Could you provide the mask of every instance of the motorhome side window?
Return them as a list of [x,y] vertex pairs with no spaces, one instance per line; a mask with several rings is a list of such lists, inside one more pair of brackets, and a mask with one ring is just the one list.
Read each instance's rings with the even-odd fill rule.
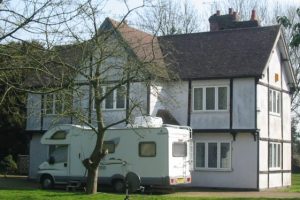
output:
[[140,142],[139,145],[139,156],[142,157],[155,157],[156,155],[156,143],[154,142]]
[[106,150],[107,148],[108,152],[109,153],[114,153],[115,151],[115,143],[112,141],[104,141],[103,145],[103,149]]
[[68,149],[68,145],[49,145],[49,158],[54,158],[54,162],[56,163],[63,162],[67,162]]
[[187,155],[187,143],[185,142],[174,142],[172,145],[172,156],[175,157],[186,157]]

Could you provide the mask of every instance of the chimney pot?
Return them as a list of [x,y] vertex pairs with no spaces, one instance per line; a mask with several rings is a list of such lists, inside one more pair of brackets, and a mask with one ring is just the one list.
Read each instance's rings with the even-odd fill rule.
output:
[[257,20],[256,17],[256,11],[254,10],[252,10],[251,17],[250,21],[251,20],[252,21]]
[[220,10],[217,10],[216,15],[219,16],[220,16]]
[[236,21],[237,21],[237,12],[235,10],[233,13],[233,20]]
[[233,13],[233,9],[231,8],[229,8],[229,15],[232,15]]

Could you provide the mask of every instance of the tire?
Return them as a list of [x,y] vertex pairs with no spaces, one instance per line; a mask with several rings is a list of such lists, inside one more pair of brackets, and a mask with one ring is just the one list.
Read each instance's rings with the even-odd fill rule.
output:
[[49,175],[44,175],[42,176],[40,181],[42,189],[53,189],[54,185],[54,183],[53,178]]
[[125,186],[126,188],[125,183],[123,180],[119,179],[118,180],[114,180],[112,184],[113,188],[116,193],[124,193],[125,191]]

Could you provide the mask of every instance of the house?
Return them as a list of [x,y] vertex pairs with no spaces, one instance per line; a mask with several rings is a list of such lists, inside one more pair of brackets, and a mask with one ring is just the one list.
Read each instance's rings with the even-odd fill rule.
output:
[[[218,12],[210,17],[210,32],[155,37],[131,27],[124,23],[118,33],[127,43],[141,37],[144,43],[155,41],[155,53],[162,56],[164,64],[172,68],[178,75],[181,81],[158,82],[155,88],[144,85],[139,82],[129,84],[126,89],[129,96],[139,94],[135,98],[143,102],[142,113],[154,116],[161,116],[165,123],[177,124],[191,126],[193,130],[194,150],[194,170],[192,174],[192,186],[200,187],[231,188],[258,190],[277,187],[291,186],[291,95],[295,87],[295,80],[283,34],[280,26],[274,26],[260,27],[254,10],[249,21],[239,21],[237,14],[230,9],[228,14],[222,15]],[[29,94],[27,111],[28,109],[27,131],[31,133],[32,137],[30,145],[30,177],[34,178],[38,166],[47,156],[47,149],[40,144],[41,135],[55,123],[76,123],[76,119],[66,117],[55,120],[55,102],[45,111],[45,104],[41,102],[46,98],[55,99],[55,95],[49,96]],[[116,119],[125,114],[129,103],[125,97],[117,96],[117,90],[105,106],[104,114],[107,121]],[[83,99],[76,105],[90,112],[92,119],[94,115],[89,87],[82,85]],[[140,51],[131,45],[133,52],[139,57],[144,57],[150,56],[148,51]],[[119,23],[107,18],[101,27],[113,27]]]

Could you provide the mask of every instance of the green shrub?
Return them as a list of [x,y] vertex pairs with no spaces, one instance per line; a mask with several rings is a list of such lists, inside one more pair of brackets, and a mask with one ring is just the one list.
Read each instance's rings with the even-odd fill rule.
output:
[[0,163],[0,172],[4,174],[6,176],[8,174],[12,174],[16,173],[17,169],[17,165],[16,163],[13,159],[12,155],[7,155]]

